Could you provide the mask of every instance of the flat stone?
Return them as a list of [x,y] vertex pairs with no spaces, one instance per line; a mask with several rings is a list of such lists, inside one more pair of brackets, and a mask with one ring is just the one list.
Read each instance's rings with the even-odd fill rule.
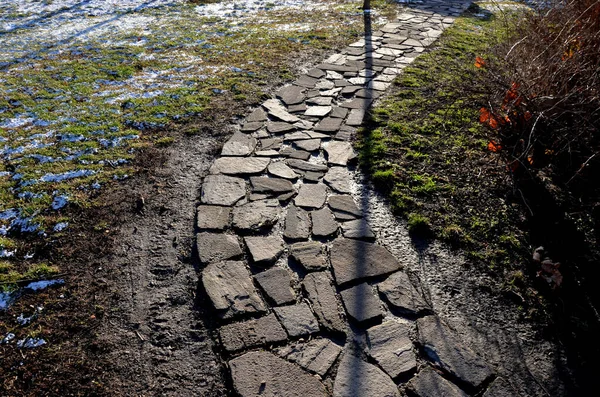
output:
[[430,367],[426,367],[418,373],[419,374],[410,381],[406,388],[416,395],[420,397],[442,396],[447,397],[465,397],[469,396],[458,387],[445,379]]
[[306,182],[313,182],[318,183],[321,178],[323,178],[324,174],[325,173],[320,172],[310,171],[307,171],[303,172],[303,180]]
[[231,208],[227,207],[207,205],[201,205],[197,207],[196,224],[197,228],[201,230],[225,230],[229,225],[229,221],[231,210]]
[[337,96],[341,90],[341,88],[333,88],[333,89],[321,91],[319,92],[320,96],[325,97],[337,97]]
[[323,172],[328,171],[328,166],[321,164],[317,164],[295,159],[290,159],[285,162],[291,167],[300,170],[304,171]]
[[290,306],[277,307],[273,309],[289,336],[294,337],[307,335],[319,332],[319,325],[314,315],[307,304],[303,302],[299,304]]
[[306,139],[308,140],[303,140],[295,142],[294,144],[300,149],[305,150],[311,152],[320,149],[321,143],[321,139]]
[[414,371],[417,364],[412,342],[409,336],[409,327],[405,324],[399,323],[395,321],[388,321],[367,330],[367,338],[369,346],[369,354],[377,363],[390,377],[395,378],[401,375]]
[[196,235],[196,245],[199,258],[201,263],[210,263],[238,257],[242,255],[242,250],[236,236],[232,235],[217,233],[202,232]]
[[331,167],[324,177],[324,182],[331,188],[336,191],[340,193],[351,193],[350,184],[351,176],[349,171],[344,167]]
[[286,122],[268,122],[267,125],[267,131],[270,133],[275,134],[279,134],[291,131],[293,131],[297,128],[294,125]]
[[324,397],[329,395],[322,383],[316,378],[296,365],[265,351],[253,351],[229,361],[234,388],[241,397]]
[[342,108],[336,106],[332,108],[332,113],[331,111],[330,116],[334,118],[338,118],[342,119],[345,118],[348,113],[348,109]]
[[375,244],[358,240],[354,240],[342,238],[338,238],[333,243],[331,250],[331,261],[337,284],[342,285],[350,281],[355,280],[388,274],[400,269],[401,265],[391,253],[383,247]]
[[286,156],[289,158],[293,159],[308,160],[311,156],[310,152],[305,151],[292,149],[290,147],[290,150],[285,153],[281,152],[280,151],[281,155]]
[[329,164],[345,166],[349,163],[348,162],[356,158],[357,155],[353,148],[351,143],[347,142],[337,141],[332,141],[323,146],[326,152],[328,157],[328,162]]
[[364,120],[366,113],[367,112],[363,109],[352,109],[346,121],[346,125],[353,126],[361,126]]
[[302,283],[304,289],[312,305],[313,310],[321,326],[329,331],[336,332],[345,333],[345,323],[340,313],[340,307],[337,300],[335,291],[333,287],[331,278],[327,272],[315,272],[306,275]]
[[307,131],[312,129],[314,125],[315,124],[307,120],[301,120],[297,122],[293,125],[299,129],[306,131],[307,132],[305,133],[310,134],[310,131]]
[[333,213],[336,220],[343,222],[346,221],[350,221],[356,219],[356,216],[352,214],[335,210],[332,210]]
[[343,95],[352,95],[357,91],[361,89],[361,86],[357,85],[353,85],[349,86],[345,86],[342,90],[341,93]]
[[289,360],[296,363],[302,367],[323,377],[331,367],[342,351],[341,347],[330,340],[325,338],[320,338],[318,339],[314,339],[303,345],[297,346],[287,352],[286,357]]
[[329,197],[328,204],[334,211],[343,212],[349,214],[353,216],[353,218],[362,217],[362,212],[356,205],[353,199],[350,195],[333,195]]
[[378,92],[373,90],[367,89],[360,89],[362,90],[358,90],[355,94],[358,98],[362,98],[375,99],[382,95]]
[[253,192],[263,193],[278,194],[286,193],[294,191],[294,187],[292,183],[288,180],[279,178],[263,177],[251,177],[250,181]]
[[262,299],[254,287],[250,274],[243,262],[237,261],[227,261],[210,264],[202,271],[202,282],[207,294],[218,313],[221,318],[229,319],[243,314],[262,313],[266,311],[266,307]]
[[245,237],[244,239],[247,247],[254,262],[266,262],[271,263],[277,260],[277,258],[284,252],[284,240],[277,236],[257,236],[255,237]]
[[326,71],[347,72],[358,72],[359,68],[354,66],[343,65],[339,65],[327,63],[323,63],[318,65],[317,64],[316,68]]
[[329,97],[325,97],[317,96],[319,97],[314,97],[306,100],[306,103],[310,105],[325,106],[330,106],[332,103],[333,98]]
[[323,117],[327,115],[331,112],[332,108],[331,106],[309,106],[304,114],[306,115],[304,116],[317,117]]
[[351,85],[347,80],[343,79],[338,79],[340,80],[335,80],[334,83],[335,87],[345,87]]
[[356,132],[351,130],[352,127],[345,125],[340,130],[334,137],[335,140],[349,141],[353,140],[354,136],[355,136]]
[[381,316],[382,314],[380,306],[380,302],[373,292],[373,288],[368,283],[363,283],[341,292],[342,299],[349,315],[351,317],[358,322],[362,322],[375,319]]
[[293,113],[303,113],[307,108],[306,104],[304,103],[299,103],[301,104],[292,105],[288,106],[288,112]]
[[267,200],[255,201],[234,207],[233,212],[233,227],[244,231],[259,230],[263,228],[272,226],[276,222],[280,208],[278,200],[273,199],[269,199]]
[[303,75],[295,81],[294,84],[301,87],[309,88],[313,88],[318,80],[318,78],[312,77],[307,75]]
[[493,381],[485,392],[482,397],[512,397],[518,395],[508,381],[503,378],[499,377]]
[[364,98],[358,98],[350,101],[344,102],[339,105],[342,107],[352,109],[363,109],[365,110],[369,108],[373,100],[374,99]]
[[255,155],[261,157],[269,157],[273,158],[275,157],[279,157],[279,152],[276,150],[260,150],[255,152]]
[[257,144],[257,140],[253,137],[249,135],[237,132],[224,144],[221,154],[223,156],[247,156],[253,152]]
[[300,186],[299,192],[294,201],[295,205],[300,207],[307,208],[319,208],[323,206],[327,197],[327,190],[325,185],[321,184],[304,184]]
[[283,141],[281,138],[267,138],[265,139],[261,139],[260,141],[260,145],[262,150],[278,150],[281,148]]
[[[335,380],[333,392],[333,397],[401,397],[397,387],[392,380],[381,370],[377,367],[349,353],[345,353],[341,360]],[[433,394],[429,397],[437,396]]]
[[201,193],[201,202],[207,204],[230,206],[234,204],[246,195],[246,183],[244,179],[222,175],[208,175],[204,180]]
[[297,132],[289,133],[284,136],[284,141],[293,141],[308,140],[311,138],[310,137],[306,132],[298,131]]
[[282,342],[286,340],[287,336],[281,325],[277,320],[274,314],[271,314],[254,320],[250,320],[243,322],[226,325],[222,327],[219,332],[221,341],[223,346],[227,351],[232,352],[247,349],[272,343]]
[[300,176],[295,172],[283,162],[272,162],[268,167],[269,174],[282,178],[287,179],[291,179],[291,180],[295,179]]
[[294,240],[304,239],[308,239],[310,232],[310,221],[308,213],[304,210],[295,206],[296,205],[290,205],[286,216],[285,221],[284,237]]
[[404,313],[414,315],[431,310],[429,306],[420,293],[416,289],[411,282],[407,274],[403,272],[396,272],[390,276],[383,282],[378,285],[379,293],[383,295],[385,300],[390,307]]
[[221,157],[215,160],[208,173],[213,174],[244,175],[251,174],[257,174],[263,172],[267,167],[271,161],[269,158],[253,157]]
[[320,132],[335,132],[339,130],[341,126],[342,122],[342,119],[338,118],[329,117],[324,119],[315,126],[315,131]]
[[354,220],[342,223],[342,228],[344,237],[349,238],[355,239],[359,239],[374,240],[375,236],[369,225],[367,221],[363,219]]
[[310,137],[312,139],[329,139],[330,137],[330,135],[321,133],[320,132],[310,131],[306,131],[306,132]]
[[273,99],[269,99],[262,104],[263,107],[267,109],[269,115],[284,122],[293,123],[300,120],[297,116],[290,114],[281,103],[279,100]]
[[262,122],[247,122],[243,124],[240,128],[240,132],[248,133],[256,131],[264,127],[264,122],[260,121]]
[[288,303],[295,302],[296,298],[291,288],[291,279],[287,270],[280,267],[273,267],[273,268],[257,274],[254,277],[262,289],[266,294],[276,305],[280,305]]
[[392,82],[380,81],[372,81],[368,84],[368,88],[374,90],[379,91],[383,91],[387,90],[390,86]]
[[403,51],[397,49],[382,47],[378,49],[375,52],[383,55],[388,55],[396,57],[397,56],[401,56],[403,53]]
[[266,121],[267,119],[267,113],[261,108],[256,108],[246,119],[247,122],[259,122]]
[[313,236],[318,237],[325,237],[330,236],[336,233],[339,227],[338,223],[336,222],[332,213],[327,207],[326,207],[321,209],[311,212],[312,230]]
[[325,76],[326,74],[323,70],[315,68],[311,69],[307,72],[307,75],[314,78],[319,79]]
[[465,341],[460,339],[450,328],[443,323],[435,316],[428,316],[417,320],[417,325],[419,341],[425,353],[428,357],[435,365],[472,388],[476,389],[492,376],[493,372],[487,363],[470,349],[464,345]]
[[303,102],[305,98],[305,89],[294,85],[290,85],[282,88],[278,91],[277,96],[279,98],[288,106],[298,104]]
[[320,242],[310,241],[308,242],[301,242],[293,244],[290,248],[292,257],[307,271],[315,271],[322,270],[327,268],[327,263],[325,255],[323,251],[323,246]]

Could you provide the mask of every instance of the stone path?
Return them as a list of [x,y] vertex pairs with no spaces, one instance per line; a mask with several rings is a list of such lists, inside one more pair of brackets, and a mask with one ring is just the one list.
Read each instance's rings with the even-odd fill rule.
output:
[[360,206],[351,195],[352,165],[357,156],[351,144],[372,102],[386,90],[397,75],[432,43],[469,3],[429,1],[412,8],[402,8],[396,20],[370,34],[367,20],[365,37],[317,65],[252,112],[224,146],[204,181],[197,219],[197,251],[203,267],[201,282],[221,323],[218,333],[223,358],[228,364],[234,389],[240,396],[401,396],[407,391],[418,396],[509,395],[510,387],[433,312],[402,269],[404,265],[377,241]]

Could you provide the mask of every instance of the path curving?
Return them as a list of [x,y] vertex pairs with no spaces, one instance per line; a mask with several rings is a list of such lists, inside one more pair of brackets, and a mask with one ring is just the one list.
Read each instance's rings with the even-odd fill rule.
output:
[[369,15],[365,14],[365,36],[338,54],[332,55],[252,111],[226,144],[204,180],[197,215],[197,253],[202,266],[201,283],[219,321],[218,335],[222,359],[227,362],[234,390],[241,396],[399,396],[407,390],[418,396],[483,394],[487,396],[508,394],[509,388],[480,356],[469,348],[454,331],[438,318],[403,269],[405,264],[378,242],[361,205],[351,194],[357,155],[351,144],[373,101],[383,94],[398,74],[443,33],[469,2],[425,1],[414,7],[402,7],[396,20],[371,33]]

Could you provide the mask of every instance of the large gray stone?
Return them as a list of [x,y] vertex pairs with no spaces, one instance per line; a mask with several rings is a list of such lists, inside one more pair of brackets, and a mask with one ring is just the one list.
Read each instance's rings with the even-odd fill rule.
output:
[[363,283],[343,291],[340,294],[350,317],[359,322],[362,322],[375,319],[381,316],[382,314],[380,306],[380,302],[373,292],[373,288],[368,283]]
[[329,275],[325,272],[318,272],[316,273],[310,273],[306,275],[303,281],[303,287],[306,292],[311,303],[314,311],[321,326],[326,329],[332,331],[345,333],[345,324],[341,316],[337,298]]
[[246,195],[246,183],[244,179],[222,175],[208,175],[204,180],[202,187],[201,198],[202,203],[215,205],[230,206],[234,204]]
[[247,156],[251,154],[254,150],[257,144],[257,140],[253,137],[244,133],[236,132],[224,145],[221,154],[223,156]]
[[488,388],[485,392],[482,397],[512,397],[518,395],[508,381],[503,378],[498,377],[490,384]]
[[243,322],[235,323],[223,326],[219,332],[220,338],[223,346],[227,351],[232,352],[273,343],[285,341],[288,337],[281,325],[277,320],[274,314],[269,315],[256,319]]
[[378,289],[391,308],[398,310],[404,313],[414,315],[431,309],[422,296],[411,283],[407,274],[403,272],[396,272],[388,277],[387,279],[378,285]]
[[353,199],[350,195],[331,195],[328,200],[328,204],[334,211],[338,212],[342,212],[351,215],[350,219],[358,218],[362,216],[362,212],[357,206]]
[[304,239],[308,239],[310,232],[310,221],[309,217],[308,212],[294,205],[290,205],[286,216],[285,221],[284,237],[294,240]]
[[327,190],[325,185],[321,184],[304,184],[300,186],[299,192],[294,201],[295,205],[300,207],[307,208],[319,208],[323,206],[327,197]]
[[340,193],[350,193],[351,191],[350,186],[351,176],[349,171],[344,167],[331,167],[324,177],[324,182],[330,186],[334,190]]
[[210,264],[202,271],[202,283],[213,305],[218,312],[220,317],[227,319],[243,314],[261,313],[266,311],[265,305],[254,286],[250,275],[243,262],[237,261],[227,261]]
[[196,225],[198,229],[203,230],[209,229],[216,230],[223,230],[228,227],[231,210],[230,207],[207,205],[199,205],[197,208],[197,216]]
[[242,251],[236,236],[227,234],[203,232],[197,234],[196,239],[197,252],[201,263],[207,263],[216,262],[241,256],[243,252]]
[[291,279],[289,273],[286,269],[279,267],[274,267],[266,271],[256,274],[254,277],[262,289],[267,295],[276,305],[280,305],[293,302],[295,301],[295,295],[291,288]]
[[257,174],[263,172],[267,167],[271,161],[269,158],[257,157],[219,157],[208,170],[210,174],[244,175],[251,174]]
[[383,247],[375,244],[357,240],[353,240],[342,238],[338,238],[333,243],[331,251],[331,261],[336,281],[338,285],[342,285],[353,280],[355,280],[388,274],[400,269],[401,265],[391,253]]
[[457,386],[445,379],[430,367],[426,367],[425,369],[421,370],[417,376],[412,379],[408,384],[407,389],[419,397],[430,397],[434,396],[453,397],[465,397],[469,396],[465,393]]
[[277,178],[263,177],[251,177],[250,180],[253,192],[261,193],[278,194],[289,193],[294,191],[293,184],[289,180]]
[[275,99],[269,99],[263,103],[263,107],[267,108],[269,115],[284,122],[293,123],[300,120],[297,116],[290,114],[281,103],[281,102]]
[[298,345],[288,349],[284,353],[287,359],[314,373],[324,376],[331,367],[341,352],[342,348],[328,339],[322,338],[314,339],[305,344]]
[[459,339],[451,329],[435,316],[429,316],[417,320],[417,326],[420,343],[425,353],[434,364],[455,378],[458,379],[473,389],[476,389],[492,376],[493,372],[487,363],[464,344],[464,340]]
[[336,233],[339,227],[338,223],[336,222],[332,213],[329,208],[326,207],[321,209],[311,212],[312,228],[312,232],[315,237],[325,237],[330,236]]
[[367,337],[369,345],[369,354],[388,375],[394,378],[406,373],[416,370],[416,356],[413,350],[413,344],[409,337],[409,326],[395,321],[388,321],[380,325],[374,327],[367,330]]
[[291,255],[305,270],[309,271],[322,270],[327,268],[327,263],[322,244],[318,242],[311,241],[307,242],[302,242],[296,243],[291,246]]
[[254,262],[264,262],[271,263],[277,260],[278,258],[284,250],[284,244],[283,239],[277,236],[256,236],[254,237],[245,237],[244,239],[247,247]]
[[305,171],[324,172],[328,171],[328,167],[326,165],[320,164],[311,163],[307,161],[300,160],[294,159],[290,159],[285,162],[291,167],[300,170]]
[[368,223],[365,219],[358,219],[342,223],[342,228],[344,237],[349,238],[355,239],[359,239],[374,240],[375,236]]
[[328,133],[336,132],[339,130],[342,124],[343,119],[337,118],[329,117],[324,119],[315,126],[315,131],[320,132],[330,132]]
[[345,353],[340,363],[334,384],[333,397],[399,397],[400,395],[397,387],[392,380],[382,371],[377,367],[349,353]]
[[267,130],[269,133],[276,134],[280,134],[295,130],[296,128],[294,125],[286,122],[268,122],[267,125]]
[[248,353],[229,361],[234,387],[237,393],[242,397],[326,397],[328,393],[322,383],[315,377],[295,365],[268,352],[262,351]]
[[282,178],[287,179],[293,180],[298,178],[299,176],[298,174],[284,163],[282,162],[272,162],[268,167],[269,174]]
[[332,108],[331,106],[309,106],[305,112],[305,116],[314,117],[323,117],[327,115],[331,112]]
[[280,138],[266,138],[260,140],[261,148],[263,150],[278,150],[281,148],[283,140]]
[[321,145],[321,139],[306,139],[308,140],[304,140],[296,141],[295,144],[299,149],[305,150],[311,152],[319,149]]
[[261,108],[256,108],[246,119],[247,122],[259,122],[266,121],[267,119],[267,113]]
[[282,88],[277,92],[277,97],[279,98],[288,106],[302,103],[306,97],[305,93],[305,89],[294,85],[290,85]]
[[332,141],[323,147],[328,157],[328,162],[329,164],[345,166],[349,163],[348,162],[356,158],[357,155],[352,146],[351,142],[336,141]]
[[273,309],[289,336],[294,337],[307,335],[319,332],[319,325],[314,315],[307,304],[304,302],[296,305],[277,307]]
[[259,230],[263,228],[272,226],[277,220],[280,208],[278,200],[272,199],[267,199],[258,201],[250,202],[233,208],[233,227],[237,229],[246,231]]

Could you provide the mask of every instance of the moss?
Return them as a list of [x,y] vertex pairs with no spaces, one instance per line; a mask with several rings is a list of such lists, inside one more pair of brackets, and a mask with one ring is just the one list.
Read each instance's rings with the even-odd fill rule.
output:
[[407,215],[408,225],[408,229],[411,234],[423,237],[429,236],[431,232],[430,219],[418,213],[411,213]]
[[154,144],[159,147],[165,147],[169,146],[173,144],[175,140],[173,137],[163,137],[154,141]]

